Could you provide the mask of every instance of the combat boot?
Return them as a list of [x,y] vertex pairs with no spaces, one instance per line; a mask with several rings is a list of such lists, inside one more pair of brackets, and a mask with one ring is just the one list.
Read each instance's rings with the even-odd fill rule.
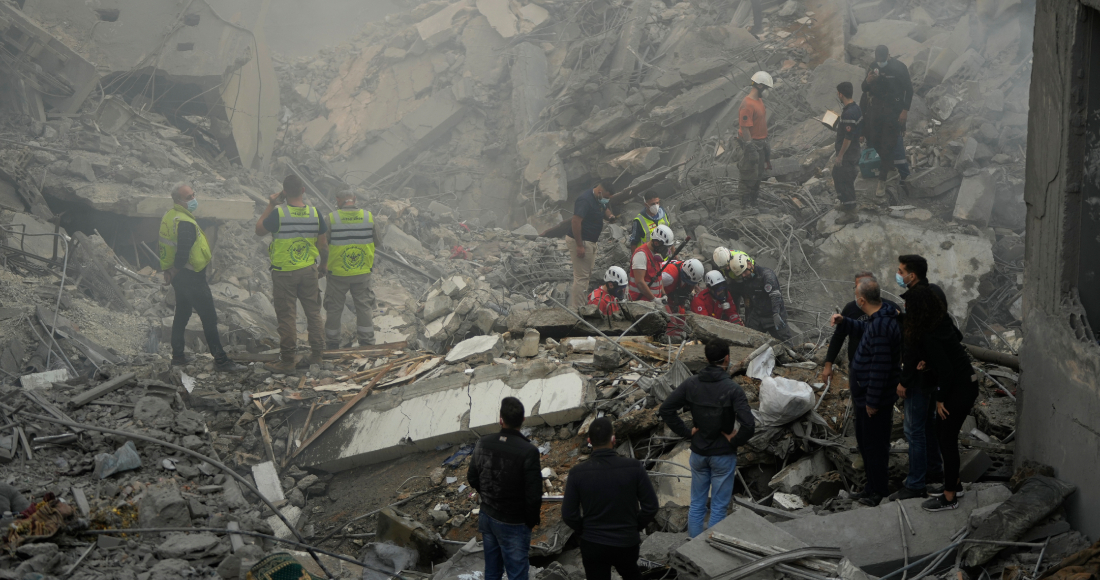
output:
[[295,362],[294,358],[286,359],[288,358],[281,358],[279,362],[273,363],[265,363],[264,368],[275,374],[291,375],[295,374]]

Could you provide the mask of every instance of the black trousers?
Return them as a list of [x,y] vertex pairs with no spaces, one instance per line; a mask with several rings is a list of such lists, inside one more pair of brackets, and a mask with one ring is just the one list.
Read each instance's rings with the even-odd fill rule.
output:
[[620,547],[594,543],[581,539],[580,546],[585,575],[587,580],[610,580],[612,566],[617,571],[623,580],[638,580],[642,577],[637,564],[640,551],[640,545],[635,545],[631,547]]
[[854,410],[857,443],[864,461],[864,467],[867,481],[864,490],[874,495],[888,496],[888,468],[891,443],[890,439],[892,426],[893,404],[881,409],[873,416],[868,416],[865,406]]
[[217,328],[217,316],[211,291],[206,278],[206,271],[196,272],[181,268],[173,278],[171,283],[175,291],[175,311],[172,328],[171,343],[173,357],[180,358],[184,357],[185,331],[193,311],[198,313],[202,324],[206,341],[211,353],[217,362],[224,362],[227,358],[221,343]]
[[937,423],[935,433],[939,443],[940,451],[943,460],[944,480],[944,490],[956,492],[962,491],[960,476],[961,460],[958,445],[958,438],[963,423],[973,407],[978,394],[978,386],[975,382],[961,392],[949,397],[944,403],[948,415],[946,419],[941,418]]
[[[851,159],[844,159],[840,166],[835,166],[833,170],[833,177],[834,187],[839,201],[844,205],[846,210],[855,210],[856,196],[856,191],[854,185],[858,172],[858,157]],[[853,143],[850,147],[854,146],[859,147]]]

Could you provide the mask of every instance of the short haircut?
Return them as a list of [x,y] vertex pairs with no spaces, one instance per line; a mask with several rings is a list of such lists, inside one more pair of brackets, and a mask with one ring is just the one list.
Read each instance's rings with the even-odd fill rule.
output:
[[877,281],[870,279],[864,279],[859,282],[856,289],[857,295],[861,297],[869,303],[872,304],[881,304],[881,293],[879,285]]
[[890,54],[889,49],[886,45],[880,45],[876,47],[875,52],[876,61],[888,59]]
[[514,397],[506,397],[501,401],[500,416],[506,427],[517,429],[521,427],[523,423],[525,415],[525,410],[521,401]]
[[928,264],[926,259],[919,255],[902,255],[898,257],[898,261],[904,266],[907,272],[915,274],[919,280],[923,281],[927,279]]
[[727,357],[730,353],[729,345],[723,342],[713,341],[705,345],[705,356],[710,363],[718,363]]
[[657,199],[661,197],[657,190],[653,189],[643,194],[642,198],[646,201],[653,199]]
[[852,83],[847,81],[843,81],[837,85],[837,91],[845,97],[849,99],[853,98],[854,91]]
[[600,187],[608,193],[614,195],[615,191],[610,180],[602,180],[594,184],[593,189],[596,187]]
[[180,181],[176,183],[172,186],[171,193],[171,197],[175,200],[179,199],[179,194],[180,190],[184,187],[192,187],[189,183]]
[[301,195],[304,191],[304,184],[300,178],[297,175],[291,174],[284,178],[283,183],[283,192],[290,198],[295,198]]
[[862,270],[856,272],[853,279],[858,280],[862,278],[869,278],[877,281],[877,277],[871,272],[866,270]]
[[339,199],[357,199],[357,196],[354,190],[350,189],[342,189],[335,192],[335,197]]
[[611,442],[612,437],[614,433],[613,424],[611,420],[607,417],[601,417],[596,419],[590,424],[588,433],[590,442],[594,447],[598,447],[606,445]]

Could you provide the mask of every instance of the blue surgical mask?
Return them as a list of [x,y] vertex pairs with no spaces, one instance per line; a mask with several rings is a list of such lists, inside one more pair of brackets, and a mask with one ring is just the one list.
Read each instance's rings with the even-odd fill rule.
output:
[[907,289],[907,285],[904,280],[900,273],[895,273],[895,279],[898,286],[904,289]]
[[198,205],[197,199],[191,199],[191,200],[187,202],[187,206],[186,206],[189,212],[193,212],[197,209]]
[[604,206],[606,206],[609,204],[610,200],[609,198],[604,198],[600,197],[602,198],[598,198],[599,203]]
[[888,63],[889,62],[883,61],[885,62],[881,62],[875,63],[881,68],[885,68]]

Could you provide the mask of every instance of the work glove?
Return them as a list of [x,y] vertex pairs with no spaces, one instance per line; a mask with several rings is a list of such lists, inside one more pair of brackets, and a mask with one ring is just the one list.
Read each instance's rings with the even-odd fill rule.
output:
[[723,311],[731,309],[731,304],[728,302],[724,302],[720,304]]
[[657,298],[654,300],[655,303],[663,306],[667,305],[668,301],[668,299],[666,296],[662,296]]
[[782,318],[779,314],[773,314],[773,322],[777,330],[781,330],[785,324]]

